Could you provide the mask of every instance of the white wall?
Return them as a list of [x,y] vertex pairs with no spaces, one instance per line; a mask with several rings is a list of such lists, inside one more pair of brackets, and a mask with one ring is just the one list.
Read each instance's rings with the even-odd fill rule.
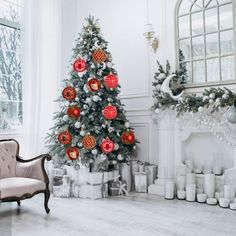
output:
[[[157,155],[158,151],[157,128],[151,116],[150,108],[152,105],[152,87],[151,85],[155,71],[157,70],[156,61],[157,59],[164,62],[168,55],[172,57],[171,63],[176,60],[173,58],[174,52],[174,42],[170,35],[173,34],[173,25],[171,22],[173,16],[174,4],[174,0],[149,0],[149,18],[160,40],[160,47],[155,55],[148,45],[143,35],[144,31],[144,26],[147,22],[147,9],[146,0],[122,0],[116,1],[102,0],[98,1],[94,0],[77,0],[77,7],[78,32],[80,31],[85,18],[92,15],[99,19],[101,28],[105,38],[109,43],[108,48],[112,54],[115,65],[119,75],[119,79],[121,86],[121,97],[126,106],[127,116],[131,121],[137,137],[140,142],[138,146],[138,159],[144,161],[148,161],[152,163],[157,163],[158,159]],[[168,24],[166,25],[165,19],[168,19]],[[163,13],[169,8],[167,14]]]

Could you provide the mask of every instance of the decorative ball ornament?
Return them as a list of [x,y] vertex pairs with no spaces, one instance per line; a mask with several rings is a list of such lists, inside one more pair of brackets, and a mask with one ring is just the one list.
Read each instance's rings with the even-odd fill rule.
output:
[[226,118],[229,123],[231,123],[235,124],[236,122],[236,107],[235,106],[231,106],[233,107],[230,107],[226,113]]
[[104,62],[106,60],[107,56],[107,54],[101,49],[99,48],[95,50],[92,54],[92,58],[94,62],[100,64]]
[[90,79],[87,83],[87,87],[90,91],[95,92],[99,91],[101,87],[101,84],[99,80],[95,78]]
[[126,121],[125,123],[125,127],[128,128],[130,128],[130,122]]
[[63,121],[67,122],[69,119],[68,115],[64,115],[62,119],[63,119]]
[[68,159],[73,160],[71,161],[78,159],[80,154],[78,148],[74,147],[71,147],[67,149],[66,152]]
[[122,133],[122,137],[121,138],[123,143],[129,145],[134,143],[135,141],[135,136],[133,132],[131,131],[125,131]]
[[67,87],[63,89],[62,94],[65,99],[69,101],[71,101],[75,99],[76,95],[76,91],[73,87],[69,86],[67,86]]
[[105,119],[112,120],[116,118],[117,116],[117,108],[115,106],[111,105],[107,105],[103,110],[102,113]]
[[65,131],[61,132],[58,136],[58,140],[61,144],[65,145],[69,144],[72,140],[72,136],[70,132],[68,131]]
[[83,147],[88,150],[92,150],[96,145],[96,138],[93,136],[89,134],[88,134],[84,136],[82,140]]
[[108,138],[107,138],[102,142],[101,146],[102,152],[106,154],[110,153],[114,150],[114,146],[115,146],[113,141]]
[[107,88],[111,89],[115,89],[118,85],[118,79],[116,75],[110,74],[108,75],[104,78],[104,83]]
[[86,61],[84,59],[80,58],[78,59],[74,62],[73,67],[76,72],[84,72],[86,69]]
[[69,107],[67,111],[67,113],[70,118],[74,118],[77,119],[80,115],[80,109],[76,106],[71,106],[73,107]]

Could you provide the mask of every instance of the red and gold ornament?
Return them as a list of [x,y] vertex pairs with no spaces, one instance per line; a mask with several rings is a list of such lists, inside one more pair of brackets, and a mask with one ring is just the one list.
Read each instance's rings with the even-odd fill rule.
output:
[[89,150],[93,149],[96,145],[96,138],[93,136],[89,134],[87,134],[87,136],[86,134],[82,140],[83,147]]
[[107,54],[101,49],[99,48],[95,50],[92,54],[92,58],[94,62],[100,64],[104,62],[106,60],[107,56]]
[[67,87],[63,89],[62,94],[65,99],[70,101],[74,100],[76,96],[76,92],[75,88],[71,87],[72,86],[67,86]]
[[111,120],[116,118],[117,116],[117,108],[115,106],[108,104],[110,105],[108,105],[103,109],[102,113],[105,119]]
[[118,85],[118,80],[117,76],[113,74],[108,74],[110,75],[105,76],[104,81],[105,86],[110,89],[115,89]]
[[72,106],[68,108],[67,113],[69,117],[77,119],[80,115],[80,109],[76,106]]
[[125,131],[122,133],[122,134],[121,138],[123,143],[129,145],[134,143],[135,141],[135,136],[133,132],[131,131],[127,131],[129,130]]
[[75,61],[73,65],[74,70],[78,72],[82,72],[86,70],[86,61],[84,59],[80,58],[79,58],[76,60]]
[[68,159],[73,160],[71,161],[78,159],[80,154],[78,148],[74,147],[71,147],[67,149],[66,152]]
[[114,150],[114,146],[115,146],[113,141],[111,140],[107,137],[102,143],[101,146],[102,152],[107,154],[112,152]]
[[91,91],[93,92],[97,92],[99,89],[100,91],[101,85],[100,81],[96,78],[91,78],[93,79],[88,80],[87,84],[87,88]]
[[61,132],[58,136],[58,140],[61,144],[65,145],[69,144],[72,140],[72,136],[70,132],[68,131],[65,131]]

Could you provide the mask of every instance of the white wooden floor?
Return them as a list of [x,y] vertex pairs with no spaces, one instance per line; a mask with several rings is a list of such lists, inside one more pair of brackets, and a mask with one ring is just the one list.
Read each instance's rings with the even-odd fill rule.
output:
[[163,198],[152,195],[141,194],[134,197],[114,197],[106,199],[97,200],[79,199],[67,199],[51,198],[50,203],[51,212],[48,216],[43,209],[43,195],[22,202],[22,206],[18,208],[15,203],[11,204],[2,204],[0,208],[0,235],[3,236],[105,236],[203,236],[236,236],[236,212],[228,209],[223,209],[216,206],[210,206],[202,204],[176,200],[164,200]]

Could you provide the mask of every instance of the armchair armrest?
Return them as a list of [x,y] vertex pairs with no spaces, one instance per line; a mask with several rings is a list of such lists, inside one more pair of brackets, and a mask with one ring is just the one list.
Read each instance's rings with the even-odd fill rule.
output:
[[48,154],[42,154],[42,155],[35,157],[31,159],[22,159],[21,157],[17,156],[16,157],[17,162],[16,165],[16,176],[19,177],[23,177],[37,179],[42,181],[46,183],[47,185],[49,182],[48,177],[44,167],[45,160],[51,160],[51,156]]

